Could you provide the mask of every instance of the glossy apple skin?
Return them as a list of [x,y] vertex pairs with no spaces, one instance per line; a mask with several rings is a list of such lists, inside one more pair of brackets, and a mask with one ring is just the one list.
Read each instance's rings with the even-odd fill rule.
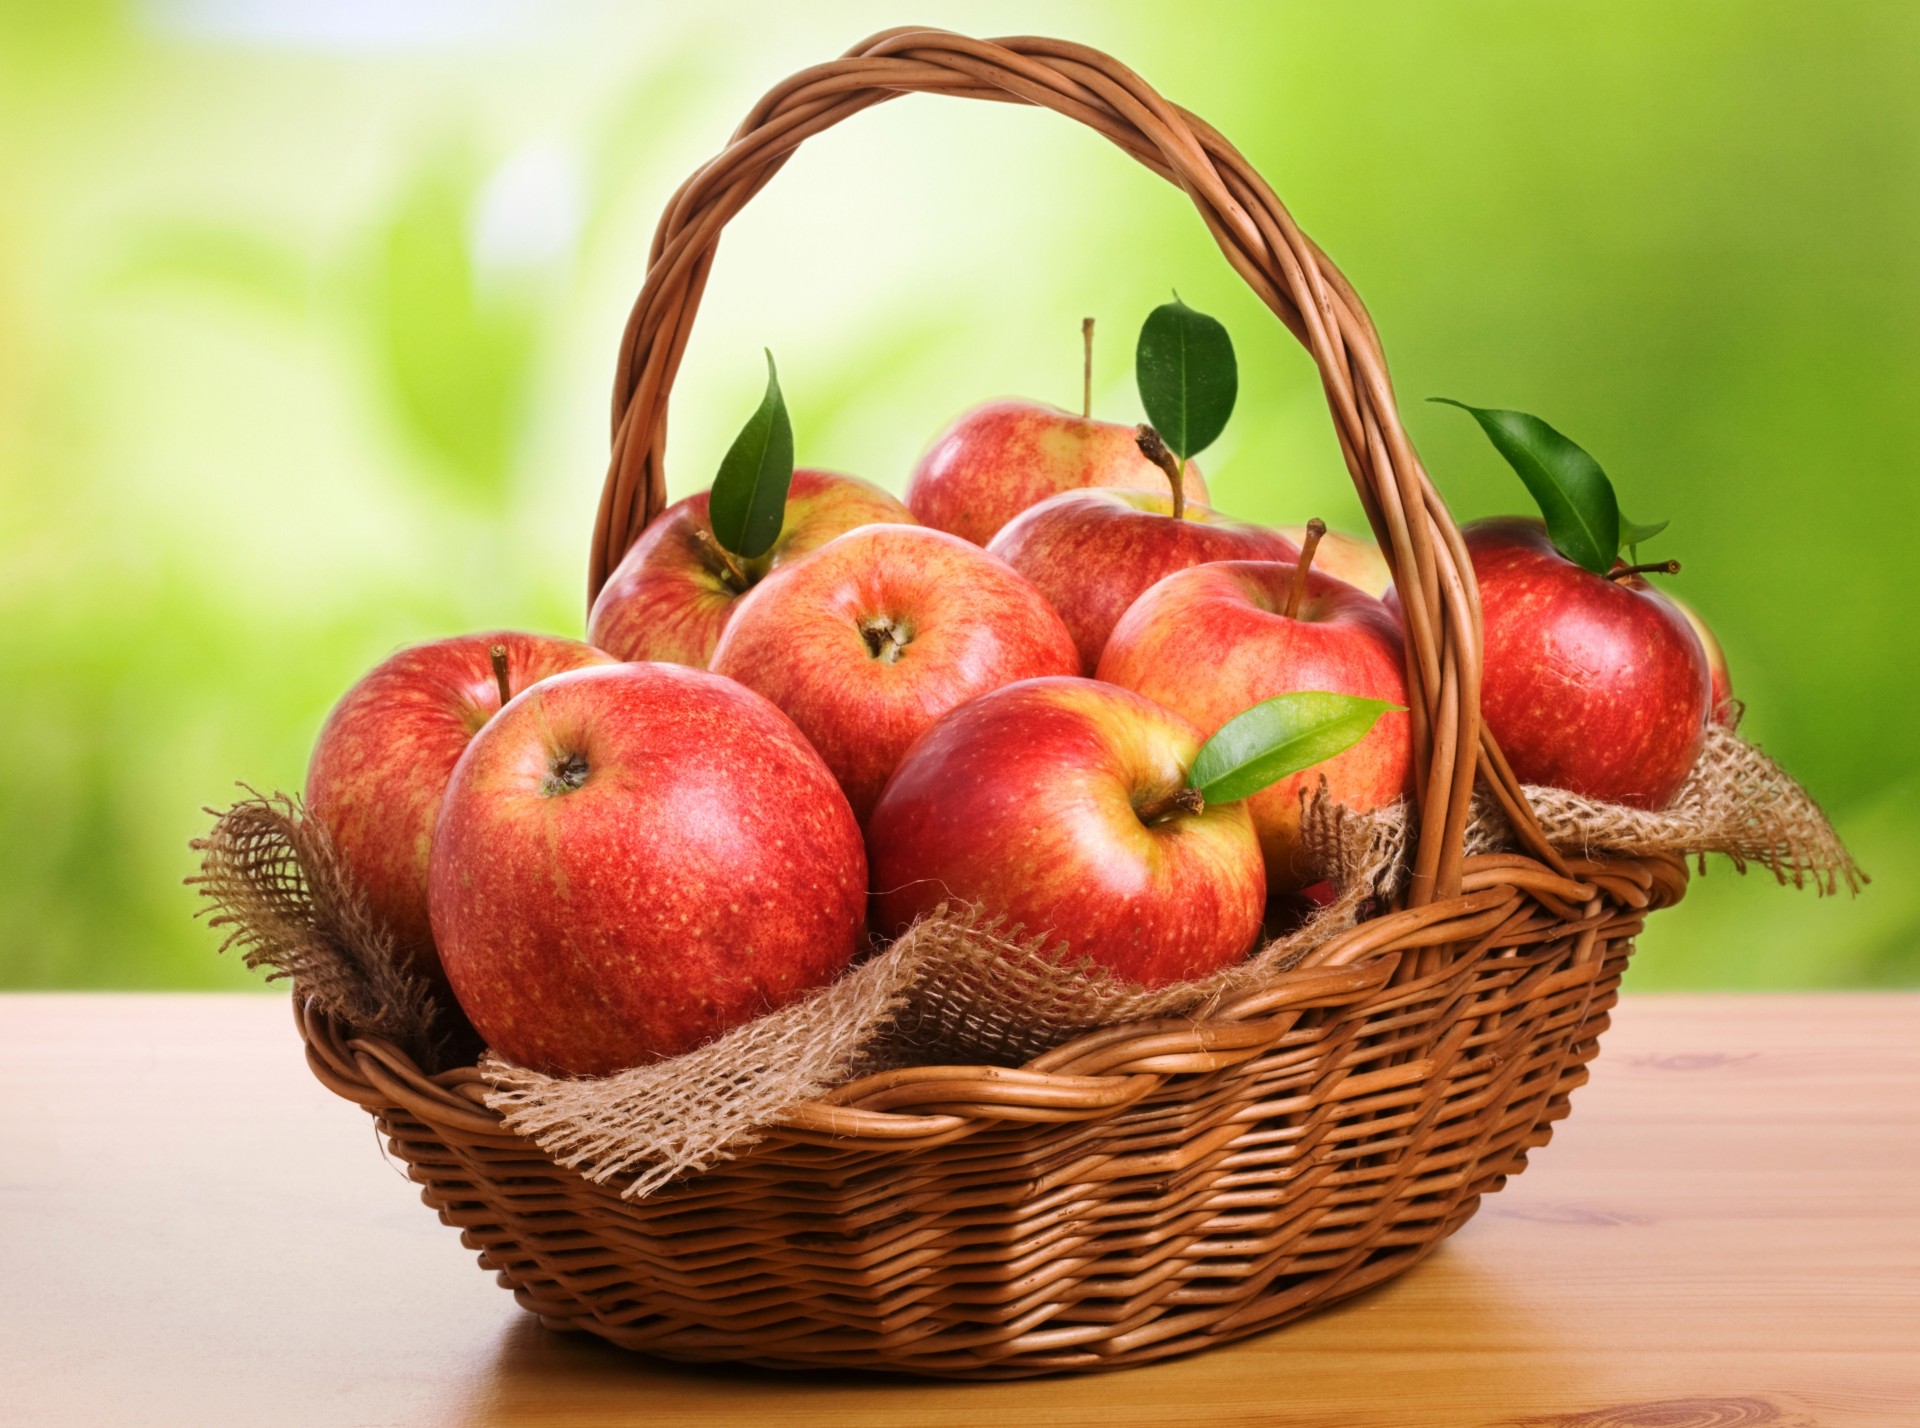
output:
[[1100,489],[1063,493],[1034,506],[1004,528],[987,547],[1031,581],[1062,616],[1081,655],[1081,672],[1092,676],[1112,630],[1137,596],[1166,575],[1198,564],[1224,560],[1297,560],[1299,549],[1273,530],[1233,520],[1203,505],[1188,502],[1182,521],[1171,519],[1171,496],[1130,490]]
[[[715,654],[713,668],[766,696],[796,722],[832,769],[862,823],[905,750],[929,725],[954,706],[1015,680],[1077,671],[1078,659],[1070,634],[1042,596],[1009,567],[959,537],[922,527],[870,526],[841,536],[806,559],[773,574],[743,599]],[[894,657],[890,641],[874,627],[892,627],[906,640]]]
[[445,982],[429,924],[428,863],[433,830],[450,775],[473,737],[501,707],[488,650],[496,643],[506,646],[510,688],[516,691],[561,672],[613,662],[607,654],[576,641],[514,632],[491,632],[406,647],[382,662],[347,691],[327,718],[311,754],[305,789],[306,810],[327,829],[346,867],[412,967],[438,984]]
[[1662,590],[1663,595],[1685,615],[1707,656],[1710,678],[1710,720],[1716,724],[1731,728],[1738,722],[1739,709],[1730,702],[1734,696],[1727,662],[1723,648],[1709,625],[1690,604],[1678,596]]
[[976,904],[1053,943],[1064,942],[1067,960],[1084,957],[1149,988],[1195,977],[1240,960],[1258,941],[1266,892],[1259,849],[1246,808],[1237,803],[1169,816],[1148,827],[1135,810],[1182,785],[1203,737],[1188,720],[1136,694],[1082,677],[1035,679],[1004,687],[952,711],[928,731],[906,756],[875,807],[868,829],[875,926],[893,936],[946,900]]
[[1594,798],[1653,810],[1666,806],[1685,780],[1703,745],[1711,694],[1707,654],[1680,609],[1637,575],[1615,581],[1588,572],[1553,550],[1542,521],[1508,516],[1470,523],[1462,531],[1480,590],[1485,630],[1482,711],[1490,729],[1521,781],[1562,788]]
[[[1376,599],[1382,599],[1393,586],[1392,572],[1378,545],[1372,537],[1330,529],[1325,532],[1316,550],[1313,569],[1342,580]],[[1305,539],[1306,529],[1302,526],[1280,526],[1279,532],[1297,546]]]
[[[719,676],[666,663],[634,663],[580,671],[539,684],[518,697],[474,740],[456,767],[434,836],[431,879],[432,919],[453,991],[478,1031],[496,1052],[520,1064],[555,1074],[597,1076],[683,1052],[832,980],[852,961],[863,932],[866,868],[859,830],[831,774],[790,721],[759,696]],[[556,778],[570,755],[584,762],[577,788]]]
[[[1295,580],[1292,564],[1235,561],[1207,564],[1168,576],[1143,593],[1117,625],[1100,661],[1098,677],[1142,694],[1183,715],[1209,736],[1230,719],[1271,696],[1298,691],[1325,691],[1407,703],[1400,624],[1379,600],[1316,569],[1309,570],[1307,590],[1295,619],[1282,614]],[[1409,791],[1412,757],[1410,715],[1385,713],[1361,742],[1317,766],[1285,778],[1246,800],[1261,845],[1270,892],[1296,892],[1325,875],[1305,860],[1301,831],[1301,797],[1326,779],[1330,796],[1360,812],[1391,804]]]
[[[1005,399],[976,407],[957,418],[922,456],[910,478],[905,499],[910,510],[924,524],[985,546],[1008,522],[1028,508],[1063,491],[1093,487],[1121,487],[1170,495],[1166,473],[1140,455],[1133,426],[1087,419],[1046,404]],[[1191,498],[1205,503],[1208,491],[1197,465],[1186,463],[1185,488]]]
[[[609,577],[590,612],[588,638],[595,645],[624,660],[661,660],[707,668],[726,624],[744,596],[697,533],[711,534],[708,492],[701,492],[672,505],[652,522]],[[781,533],[767,553],[742,563],[754,583],[853,528],[873,523],[915,523],[907,508],[881,488],[855,477],[811,469],[794,470]]]

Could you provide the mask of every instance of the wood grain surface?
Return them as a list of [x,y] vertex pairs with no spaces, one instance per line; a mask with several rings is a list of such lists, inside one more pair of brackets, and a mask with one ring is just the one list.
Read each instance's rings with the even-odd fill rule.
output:
[[1422,1268],[1374,1293],[1304,1323],[1204,1355],[1117,1374],[981,1385],[673,1367],[544,1330],[490,1281],[382,1156],[367,1116],[327,1094],[305,1071],[284,999],[246,996],[0,996],[0,1423],[29,1425],[568,1424],[1016,1425],[1257,1424],[1395,1428],[1747,1428],[1920,1424],[1920,994],[1627,998],[1571,1118],[1531,1167]]

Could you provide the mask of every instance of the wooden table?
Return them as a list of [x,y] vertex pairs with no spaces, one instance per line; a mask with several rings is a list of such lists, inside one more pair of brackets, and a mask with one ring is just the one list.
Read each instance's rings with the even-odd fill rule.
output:
[[382,1156],[366,1114],[326,1093],[305,1071],[283,997],[191,996],[0,996],[0,1423],[29,1425],[568,1424],[1016,1425],[1259,1424],[1396,1428],[1920,1424],[1920,994],[1629,998],[1554,1145],[1420,1269],[1355,1302],[1251,1342],[1122,1374],[981,1385],[673,1367],[544,1330],[483,1274]]

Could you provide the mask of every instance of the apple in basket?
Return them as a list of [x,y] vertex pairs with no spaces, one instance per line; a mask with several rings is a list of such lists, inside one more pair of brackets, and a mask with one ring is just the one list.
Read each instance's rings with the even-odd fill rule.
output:
[[[1209,734],[1261,699],[1292,690],[1321,690],[1368,697],[1397,705],[1407,702],[1400,625],[1379,600],[1311,566],[1324,530],[1317,521],[1305,527],[1306,541],[1298,564],[1236,561],[1206,564],[1168,576],[1139,597],[1116,627],[1100,661],[1098,678],[1136,691],[1183,715]],[[1321,875],[1302,857],[1302,798],[1324,778],[1331,798],[1362,812],[1393,803],[1408,791],[1412,757],[1409,716],[1397,712],[1381,719],[1360,743],[1302,773],[1278,781],[1246,801],[1262,848],[1270,892],[1297,892]]]
[[1133,600],[1166,574],[1205,562],[1238,559],[1292,560],[1297,548],[1272,530],[1236,521],[1185,499],[1184,464],[1223,431],[1237,395],[1237,368],[1231,343],[1221,323],[1176,301],[1154,309],[1143,326],[1136,352],[1136,380],[1151,422],[1134,433],[1140,452],[1165,472],[1168,487],[1162,491],[1095,489],[1063,492],[1033,506],[1002,528],[987,547],[1032,581],[1062,615],[1081,655],[1082,673],[1093,675],[1110,632]]
[[831,774],[789,719],[755,693],[712,673],[649,661],[581,670],[539,683],[510,702],[472,741],[454,771],[432,840],[431,920],[452,989],[475,1027],[497,1053],[555,1075],[602,1075],[685,1051],[834,979],[861,945],[867,870],[859,827]]
[[1209,740],[1186,718],[1134,692],[1080,677],[1052,677],[1011,684],[954,709],[916,741],[882,794],[867,825],[875,928],[891,937],[945,902],[979,905],[1053,945],[1068,959],[1086,958],[1139,985],[1158,986],[1199,976],[1244,958],[1260,937],[1266,892],[1260,848],[1243,797],[1362,736],[1386,705],[1329,694],[1287,695],[1250,709]]
[[348,872],[363,891],[373,914],[395,937],[398,951],[412,969],[436,981],[443,978],[428,919],[428,856],[434,825],[453,767],[471,740],[513,693],[560,672],[612,662],[607,654],[575,641],[521,633],[494,632],[447,639],[404,648],[381,663],[348,690],[329,715],[312,751],[305,787],[306,809],[328,832]]
[[740,604],[715,653],[712,667],[766,696],[798,724],[839,779],[858,817],[863,820],[907,747],[942,713],[1016,679],[1077,672],[1080,660],[1067,629],[1042,595],[1005,564],[957,536],[923,527],[877,524],[850,532],[764,580]]
[[1479,589],[1485,631],[1481,707],[1489,729],[1519,780],[1642,808],[1664,808],[1683,784],[1702,749],[1711,702],[1711,674],[1707,653],[1682,611],[1641,578],[1646,572],[1679,573],[1678,561],[1629,566],[1618,554],[1660,533],[1666,524],[1641,525],[1622,516],[1611,483],[1590,455],[1544,422],[1525,413],[1452,405],[1468,410],[1533,492],[1546,519],[1504,517],[1471,522],[1461,530]]
[[[1048,404],[1015,400],[990,401],[959,416],[936,440],[916,465],[907,486],[906,503],[920,522],[984,546],[1014,517],[1042,500],[1065,491],[1096,486],[1168,493],[1168,476],[1139,451],[1133,426],[1091,419],[1092,318],[1084,322],[1085,358],[1083,411],[1077,416]],[[1208,495],[1199,468],[1190,461],[1183,468],[1186,490],[1204,504]]]
[[1638,575],[1597,576],[1556,551],[1542,522],[1526,518],[1496,518],[1468,524],[1462,531],[1480,589],[1485,633],[1482,708],[1489,727],[1519,779],[1642,808],[1663,808],[1680,788],[1702,749],[1712,678],[1705,651],[1682,612]]
[[665,660],[705,668],[734,609],[752,586],[773,571],[858,526],[881,522],[913,523],[913,517],[895,497],[859,478],[816,470],[793,470],[778,535],[764,551],[750,558],[732,553],[715,538],[708,491],[684,498],[659,515],[627,552],[594,602],[587,635],[596,646],[627,660]]

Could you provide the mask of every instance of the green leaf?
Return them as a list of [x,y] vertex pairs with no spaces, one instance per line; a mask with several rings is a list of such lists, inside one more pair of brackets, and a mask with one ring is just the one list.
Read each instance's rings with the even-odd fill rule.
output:
[[1622,513],[1620,517],[1620,541],[1622,546],[1628,550],[1630,561],[1638,563],[1638,547],[1641,542],[1652,539],[1668,527],[1669,521],[1645,524],[1632,521]]
[[1544,516],[1551,542],[1562,555],[1594,573],[1604,575],[1612,568],[1621,543],[1621,523],[1614,489],[1601,467],[1585,450],[1540,419],[1522,412],[1478,408],[1449,398],[1435,397],[1431,401],[1452,405],[1470,413],[1527,486]]
[[725,549],[746,559],[758,557],[768,550],[780,534],[793,471],[794,445],[791,424],[779,385],[773,356],[767,351],[768,383],[762,402],[739,433],[722,462],[712,486],[709,507],[713,535]]
[[1229,720],[1202,746],[1190,769],[1188,783],[1210,804],[1230,802],[1251,796],[1282,778],[1332,758],[1362,740],[1385,712],[1401,712],[1404,707],[1381,700],[1324,692],[1296,692],[1269,698]]
[[1143,326],[1136,349],[1136,380],[1147,417],[1171,451],[1184,460],[1202,451],[1220,435],[1230,417],[1237,395],[1237,365],[1231,341],[1222,323],[1183,304],[1176,294],[1174,301],[1152,310]]
[[1635,546],[1656,536],[1662,532],[1669,526],[1670,522],[1664,520],[1656,523],[1644,524],[1633,521],[1622,513],[1619,518],[1619,531],[1621,544],[1627,546]]

